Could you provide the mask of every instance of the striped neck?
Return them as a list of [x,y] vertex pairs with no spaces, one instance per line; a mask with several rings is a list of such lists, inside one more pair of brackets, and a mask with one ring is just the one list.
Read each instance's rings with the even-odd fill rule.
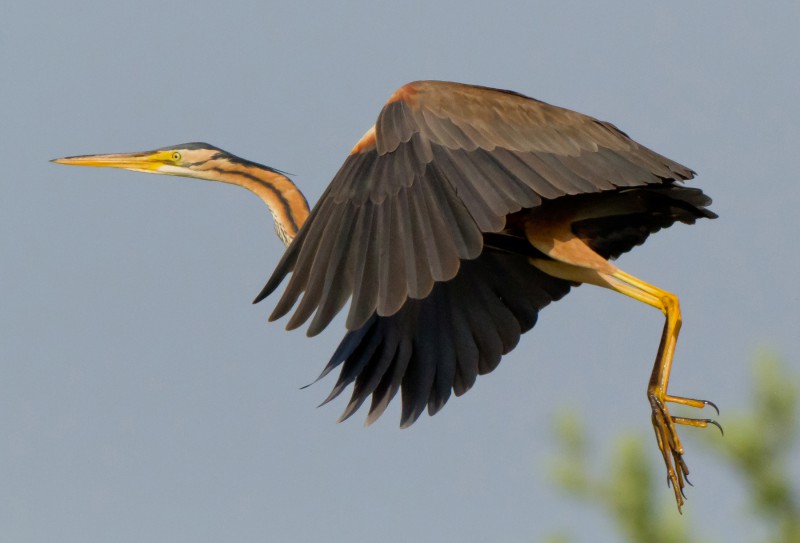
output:
[[309,207],[304,196],[292,181],[284,174],[266,166],[233,156],[222,151],[208,160],[192,165],[191,169],[199,178],[233,184],[243,187],[259,196],[268,206],[274,219],[276,233],[285,245],[289,245],[309,215]]

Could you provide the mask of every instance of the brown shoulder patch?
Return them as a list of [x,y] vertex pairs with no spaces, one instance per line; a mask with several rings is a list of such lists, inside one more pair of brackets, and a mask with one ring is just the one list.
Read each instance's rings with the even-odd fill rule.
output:
[[354,155],[354,154],[366,151],[375,147],[376,143],[376,129],[374,124],[362,137],[356,144],[348,155]]
[[418,90],[415,85],[415,81],[404,85],[395,91],[386,103],[386,105],[390,104],[395,102],[402,101],[409,103],[412,97],[417,94]]

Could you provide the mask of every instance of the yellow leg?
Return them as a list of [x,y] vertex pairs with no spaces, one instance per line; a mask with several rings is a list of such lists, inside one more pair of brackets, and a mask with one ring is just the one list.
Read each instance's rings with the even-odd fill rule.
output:
[[658,307],[666,317],[666,322],[658,357],[662,363],[655,364],[648,388],[661,391],[661,400],[666,401],[666,391],[671,370],[671,366],[677,339],[682,323],[678,298],[674,295],[642,281],[635,277],[618,269],[612,276],[635,288],[630,292],[622,292],[629,296],[644,301],[636,291],[646,294],[651,299],[656,298],[659,303]]
[[656,359],[646,393],[652,409],[651,418],[657,441],[667,469],[668,481],[673,487],[679,511],[684,502],[683,490],[689,470],[683,459],[684,450],[675,428],[676,424],[698,427],[706,427],[710,424],[719,425],[709,419],[697,419],[671,416],[665,404],[674,403],[699,408],[714,404],[706,401],[668,395],[667,390],[673,357],[681,322],[679,302],[676,296],[644,282],[614,267],[602,271],[569,263],[552,260],[537,259],[532,261],[535,266],[546,273],[567,280],[592,284],[614,290],[659,309],[666,319]]

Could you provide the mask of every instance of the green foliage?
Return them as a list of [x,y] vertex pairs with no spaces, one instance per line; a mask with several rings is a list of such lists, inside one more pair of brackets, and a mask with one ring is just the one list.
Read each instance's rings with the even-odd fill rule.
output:
[[[758,358],[754,368],[754,385],[752,407],[742,414],[725,417],[725,438],[703,431],[703,443],[728,464],[744,483],[756,519],[761,520],[768,529],[770,543],[800,542],[800,497],[797,489],[792,489],[788,461],[797,458],[797,453],[791,454],[800,434],[798,426],[798,403],[800,399],[800,380],[783,366],[777,357],[765,354]],[[645,446],[649,446],[649,440],[639,437],[624,435],[617,439],[611,467],[598,473],[590,466],[594,449],[587,440],[583,425],[576,415],[567,414],[556,420],[556,430],[561,452],[553,470],[556,484],[567,493],[599,508],[613,520],[628,541],[638,543],[695,543],[701,541],[691,534],[686,520],[676,514],[674,502],[663,498],[663,479],[658,468],[648,464]],[[560,536],[553,541],[568,541],[567,536]]]
[[747,413],[732,418],[726,425],[726,440],[716,440],[704,439],[704,443],[729,462],[734,471],[744,480],[754,513],[772,528],[773,536],[770,540],[777,543],[800,542],[800,496],[797,489],[793,489],[788,467],[789,458],[797,462],[797,451],[793,453],[792,448],[798,438],[798,402],[800,398],[800,379],[785,369],[778,358],[770,354],[763,354],[756,362],[754,374],[753,406]]
[[590,448],[583,425],[575,415],[562,415],[557,422],[556,427],[562,451],[553,471],[557,485],[569,493],[601,508],[605,514],[610,515],[629,541],[639,543],[693,543],[697,541],[689,536],[686,526],[676,515],[674,502],[663,502],[659,508],[656,503],[657,487],[659,491],[663,491],[663,477],[656,476],[651,466],[647,464],[644,440],[633,436],[622,436],[617,440],[611,467],[597,475],[590,465]]

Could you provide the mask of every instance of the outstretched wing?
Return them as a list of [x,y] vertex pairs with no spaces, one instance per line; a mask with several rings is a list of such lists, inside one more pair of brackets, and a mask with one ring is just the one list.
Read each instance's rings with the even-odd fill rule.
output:
[[372,316],[362,328],[348,332],[319,378],[341,365],[339,377],[325,403],[336,397],[354,381],[352,396],[340,420],[350,417],[368,397],[372,396],[367,422],[374,422],[383,412],[400,389],[402,400],[401,428],[413,423],[425,409],[432,415],[442,408],[453,392],[458,396],[470,389],[478,375],[494,371],[503,356],[516,347],[521,335],[533,327],[542,308],[565,295],[570,289],[570,283],[545,274],[529,264],[527,256],[486,248],[477,259],[463,262],[460,271],[452,281],[436,283],[427,298],[407,301],[398,312],[388,317]]
[[543,199],[692,178],[694,172],[634,142],[611,124],[511,92],[453,83],[422,81],[403,85],[384,106],[373,128],[359,141],[329,186],[255,301],[259,301],[274,291],[288,273],[292,274],[284,293],[271,316],[271,321],[284,315],[298,304],[286,328],[296,328],[316,312],[307,334],[318,334],[352,296],[346,328],[359,330],[373,315],[392,316],[410,299],[423,299],[431,293],[435,283],[452,280],[465,260],[477,259],[483,248],[482,233],[502,231],[507,214],[537,206]]

